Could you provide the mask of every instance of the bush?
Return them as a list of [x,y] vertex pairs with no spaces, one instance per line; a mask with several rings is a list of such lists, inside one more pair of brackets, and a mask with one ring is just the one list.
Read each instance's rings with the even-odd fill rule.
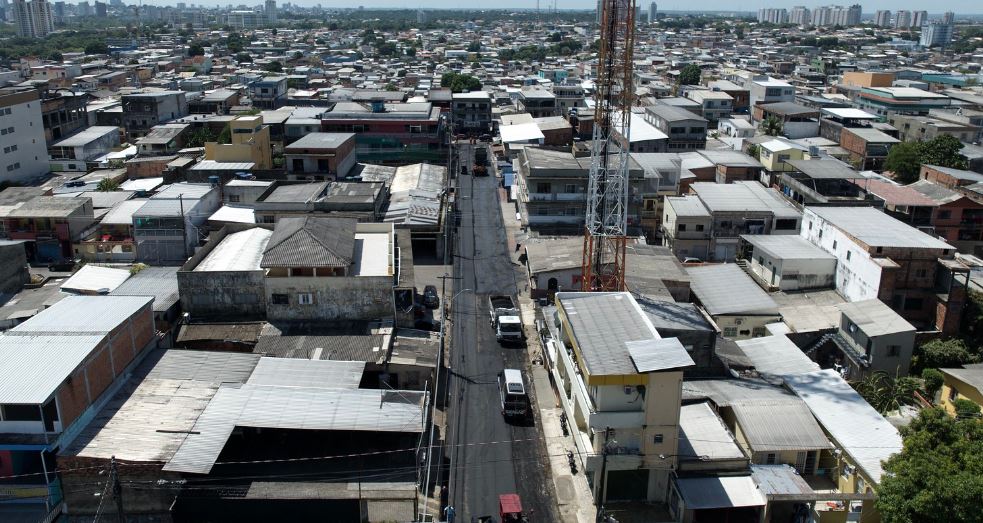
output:
[[937,339],[927,342],[916,349],[912,364],[912,368],[916,373],[923,369],[936,368],[958,367],[964,364],[977,362],[979,358],[966,344],[963,340],[954,338],[952,339]]
[[943,374],[939,370],[932,368],[927,368],[922,371],[921,376],[923,380],[925,392],[929,395],[930,399],[934,398],[935,394],[940,390],[943,384],[944,378]]
[[955,409],[957,418],[962,419],[979,417],[981,412],[980,406],[969,400],[963,398],[959,398],[953,401],[953,405]]

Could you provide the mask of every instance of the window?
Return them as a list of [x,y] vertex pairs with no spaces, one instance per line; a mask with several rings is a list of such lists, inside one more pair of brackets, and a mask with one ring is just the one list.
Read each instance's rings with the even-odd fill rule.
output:
[[698,127],[691,127],[689,130],[691,134],[692,134],[702,133],[706,131],[702,128]]
[[775,453],[768,453],[766,456],[765,463],[769,465],[772,465],[777,463],[777,454]]
[[852,251],[850,251],[848,250],[846,254],[846,260],[850,260],[851,258]]
[[313,295],[310,293],[298,293],[297,298],[298,296],[298,304],[303,305],[313,305]]
[[724,330],[724,337],[731,338],[736,337],[737,335],[737,328],[735,327],[726,327]]
[[8,404],[2,406],[3,419],[6,421],[41,421],[41,412],[37,405],[14,405]]
[[272,294],[271,299],[272,303],[276,305],[289,305],[289,299],[288,295],[284,294]]
[[920,278],[924,278],[927,274],[927,270],[923,268],[919,269],[916,269],[915,273],[916,277]]
[[904,305],[904,310],[921,310],[923,307],[923,300],[920,298],[906,298]]
[[881,254],[883,251],[883,247],[876,247],[876,251],[874,251],[878,254]]
[[808,222],[808,230],[812,230],[812,222],[810,222],[812,221]]
[[686,224],[678,224],[677,227],[677,231],[680,232],[685,232],[686,230]]
[[656,444],[660,444],[663,443],[664,439],[664,435],[660,433],[659,434],[655,434],[653,438],[653,442]]
[[547,183],[537,183],[536,188],[536,192],[539,193],[551,193],[551,184]]
[[791,219],[780,219],[776,220],[775,225],[775,230],[795,230],[797,226],[797,220],[793,218]]
[[898,357],[900,354],[900,346],[898,345],[889,345],[887,349],[887,356],[890,357]]
[[951,211],[949,210],[940,210],[938,214],[938,218],[941,219],[950,219],[951,217]]
[[564,192],[567,193],[577,193],[577,185],[575,184],[566,184],[564,188]]
[[767,333],[765,328],[763,327],[757,327],[752,330],[752,337],[762,337],[766,335]]
[[834,250],[835,251],[837,247],[837,242],[838,241],[834,240],[832,246],[832,250]]
[[695,224],[696,231],[704,231],[704,225],[702,224],[697,224],[696,226]]
[[954,388],[950,388],[949,391],[948,396],[948,400],[951,402],[955,400],[958,396],[958,391]]

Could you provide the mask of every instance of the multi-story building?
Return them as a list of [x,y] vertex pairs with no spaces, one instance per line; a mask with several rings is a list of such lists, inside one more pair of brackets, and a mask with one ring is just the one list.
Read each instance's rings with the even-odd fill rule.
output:
[[481,90],[464,93],[456,93],[452,94],[451,113],[455,134],[462,133],[485,133],[490,131],[492,119],[492,101],[490,93]]
[[701,104],[701,113],[704,118],[708,120],[709,128],[716,128],[720,119],[729,118],[733,111],[733,97],[723,91],[715,90],[696,89],[687,91],[685,96]]
[[892,14],[890,10],[876,10],[874,21],[876,26],[884,28],[890,27],[891,17]]
[[59,261],[73,256],[72,244],[81,239],[83,232],[95,222],[91,198],[84,197],[68,198],[49,196],[41,196],[28,201],[7,213],[4,219],[7,236],[13,240],[24,240],[29,262],[44,262]]
[[559,116],[568,117],[572,109],[580,110],[586,107],[584,92],[583,87],[577,83],[555,83],[550,87],[555,97],[555,104],[559,112]]
[[0,182],[27,183],[49,172],[48,162],[42,115],[42,104],[38,90],[31,88],[12,88],[0,88]]
[[809,9],[803,6],[796,6],[792,8],[789,18],[789,22],[798,25],[809,25],[811,22],[811,13]]
[[180,265],[192,255],[196,246],[208,235],[204,228],[205,222],[222,204],[218,189],[209,184],[181,183],[172,184],[166,189],[157,193],[133,213],[133,233],[137,251],[137,260],[154,265]]
[[651,2],[649,5],[647,15],[647,20],[649,24],[655,23],[657,19],[658,8],[656,2]]
[[770,8],[763,8],[758,10],[758,14],[757,19],[759,23],[769,23],[779,25],[784,24],[789,22],[789,16],[786,9]]
[[896,13],[894,25],[895,29],[909,29],[912,25],[912,16],[910,11],[904,10],[900,10]]
[[954,13],[950,11],[948,11],[943,14],[942,23],[945,24],[954,24]]
[[339,102],[321,116],[321,131],[331,133],[355,133],[355,142],[359,161],[372,163],[393,164],[405,164],[427,161],[436,162],[446,159],[446,150],[443,144],[446,121],[441,115],[441,109],[428,102],[394,103],[375,102],[368,104],[349,102]]
[[929,141],[941,135],[949,135],[963,142],[970,143],[980,134],[980,126],[970,124],[945,120],[928,116],[918,116],[898,114],[894,114],[887,117],[888,122],[898,130],[899,136],[903,141]]
[[54,31],[54,24],[51,6],[46,0],[33,0],[29,1],[21,0],[14,0],[13,4],[13,17],[18,35],[23,37],[34,38],[41,38]]
[[708,120],[689,111],[678,107],[660,104],[646,107],[645,120],[668,137],[667,146],[667,152],[674,152],[689,151],[703,149],[706,145],[706,136],[708,125]]
[[556,96],[551,92],[540,87],[532,86],[528,86],[523,88],[519,91],[518,100],[518,106],[520,111],[528,113],[535,118],[551,116],[557,116]]
[[930,110],[948,107],[951,103],[951,99],[946,95],[939,93],[934,93],[911,87],[863,87],[857,97],[857,103],[860,108],[866,111],[877,115],[884,121],[890,114],[916,115],[927,115]]
[[56,142],[48,148],[52,171],[88,171],[88,162],[96,159],[109,153],[112,148],[120,145],[120,135],[118,127],[106,126],[92,126],[85,130]]
[[795,102],[795,88],[790,83],[777,79],[762,75],[753,77],[748,80],[746,84],[749,90],[749,103],[751,110],[757,105],[780,102]]
[[227,22],[229,26],[235,29],[251,29],[260,28],[266,25],[267,21],[265,13],[252,10],[232,10],[227,15]]
[[265,0],[265,11],[266,22],[271,25],[275,25],[278,21],[277,8],[276,0]]
[[155,126],[188,115],[188,104],[185,91],[157,91],[153,92],[144,92],[122,95],[123,127],[125,128],[128,140],[133,141],[147,134]]
[[912,11],[912,27],[916,28],[920,28],[928,23],[928,16],[927,11],[923,10],[918,11]]
[[932,22],[922,27],[922,31],[920,35],[920,45],[923,47],[940,47],[945,48],[953,38],[953,25],[937,22]]
[[86,93],[73,91],[66,89],[60,89],[54,90],[40,87],[42,121],[46,141],[49,146],[59,139],[69,136],[82,130],[89,126],[87,107],[90,96]]
[[272,76],[259,79],[250,84],[250,96],[254,107],[265,109],[276,109],[282,106],[287,101],[288,81],[287,76]]
[[264,125],[262,116],[240,116],[229,123],[231,143],[225,144],[214,142],[205,142],[205,159],[220,162],[252,162],[255,169],[264,170],[272,169],[272,150],[269,126]]
[[581,293],[561,292],[556,295],[557,321],[551,328],[557,335],[548,341],[556,349],[548,351],[555,359],[551,368],[560,393],[561,405],[571,425],[577,456],[588,456],[582,465],[598,505],[609,499],[630,500],[665,503],[672,472],[676,468],[680,434],[680,406],[683,370],[695,364],[678,338],[663,338],[630,293]]
[[872,207],[805,207],[801,235],[825,251],[837,257],[836,291],[851,303],[876,298],[886,303],[907,321],[923,329],[936,329],[947,335],[957,332],[966,298],[970,269],[953,259],[956,249],[947,243],[903,223]]
[[303,180],[334,180],[348,174],[356,162],[356,135],[352,133],[329,133],[320,132],[309,134],[297,141],[284,148],[285,163],[289,178]]

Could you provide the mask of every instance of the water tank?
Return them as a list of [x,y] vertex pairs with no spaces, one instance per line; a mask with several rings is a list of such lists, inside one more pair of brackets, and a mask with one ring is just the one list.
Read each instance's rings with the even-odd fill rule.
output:
[[208,177],[209,184],[214,187],[216,187],[220,185],[220,177],[216,175],[212,175]]
[[818,158],[820,155],[820,149],[819,147],[815,145],[810,145],[809,148],[808,152],[811,158]]
[[237,172],[235,175],[236,178],[240,180],[248,180],[252,179],[252,175],[248,172]]
[[380,99],[376,99],[371,101],[371,109],[373,113],[381,113],[385,112],[385,105],[384,100]]

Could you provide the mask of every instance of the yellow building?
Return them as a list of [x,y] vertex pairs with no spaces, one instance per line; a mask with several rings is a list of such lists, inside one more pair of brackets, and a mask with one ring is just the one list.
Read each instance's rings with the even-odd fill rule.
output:
[[206,142],[205,147],[205,153],[206,159],[218,162],[253,162],[257,170],[268,170],[273,168],[269,126],[264,125],[262,116],[240,116],[230,122],[231,138],[231,143],[225,144],[214,142]]
[[595,498],[602,503],[607,499],[665,502],[671,473],[677,462],[683,368],[695,364],[677,338],[662,339],[647,316],[629,293],[597,293],[561,292],[555,294],[561,339],[550,351],[565,410],[571,422],[579,455],[587,455],[584,468],[593,488]]
[[788,162],[792,160],[802,160],[807,152],[805,148],[780,139],[773,139],[759,145],[759,160],[766,170],[772,172],[790,172],[795,170]]
[[983,394],[981,390],[983,386],[983,368],[967,368],[961,369],[954,368],[950,369],[938,369],[943,373],[944,381],[941,391],[940,402],[942,407],[951,415],[955,415],[954,401],[958,399],[963,399],[971,401],[977,405],[983,406]]

